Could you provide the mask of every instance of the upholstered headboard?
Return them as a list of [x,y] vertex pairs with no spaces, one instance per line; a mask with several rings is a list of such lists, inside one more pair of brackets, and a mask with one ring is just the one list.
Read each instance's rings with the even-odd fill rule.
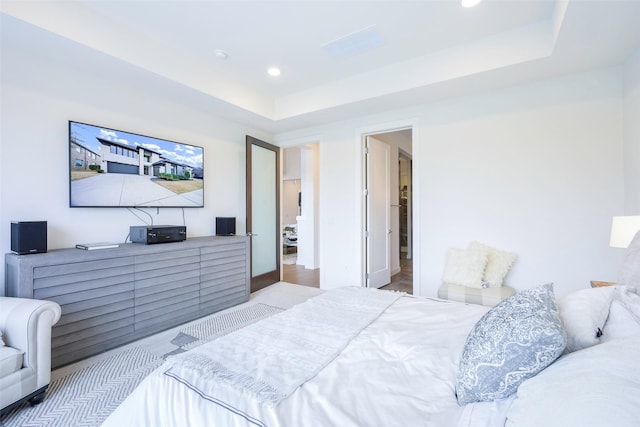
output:
[[619,271],[617,283],[622,285],[633,286],[640,290],[640,230],[635,236],[627,249],[623,262]]

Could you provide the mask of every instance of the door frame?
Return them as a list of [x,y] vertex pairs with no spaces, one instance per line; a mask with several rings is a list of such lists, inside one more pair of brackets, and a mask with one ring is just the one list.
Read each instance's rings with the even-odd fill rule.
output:
[[265,142],[253,137],[246,135],[246,210],[246,225],[247,235],[251,237],[252,231],[252,155],[252,146],[255,145],[268,150],[274,151],[276,164],[275,178],[276,194],[275,209],[276,211],[274,229],[276,245],[274,249],[276,256],[276,261],[275,270],[268,272],[253,278],[252,267],[253,261],[252,238],[249,237],[250,252],[249,269],[249,275],[251,283],[250,292],[254,292],[277,282],[281,280],[281,249],[282,241],[280,221],[281,200],[280,199],[281,161],[280,148],[274,145]]
[[[366,203],[364,192],[366,183],[365,168],[365,142],[366,136],[411,129],[412,133],[412,151],[411,155],[413,164],[412,171],[412,179],[413,187],[412,196],[413,218],[420,218],[420,204],[417,196],[420,192],[419,185],[419,169],[415,163],[419,157],[420,146],[418,137],[419,123],[417,119],[401,120],[356,128],[355,143],[357,153],[355,166],[357,174],[355,194],[359,195],[360,199],[359,208],[356,213],[355,221],[360,234],[360,256],[359,276],[361,281],[360,286],[365,287],[367,283],[366,279],[367,267],[366,262],[367,256],[366,252],[367,248],[364,235],[366,224]],[[420,249],[421,245],[419,221],[413,221],[412,233],[413,253],[413,295],[422,295],[420,275]]]

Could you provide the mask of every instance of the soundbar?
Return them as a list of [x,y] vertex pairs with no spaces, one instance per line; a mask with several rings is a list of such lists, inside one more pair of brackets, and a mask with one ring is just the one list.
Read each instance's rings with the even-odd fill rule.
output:
[[155,244],[162,243],[177,242],[186,240],[186,226],[162,225],[154,225],[150,226],[130,226],[130,239],[132,243]]

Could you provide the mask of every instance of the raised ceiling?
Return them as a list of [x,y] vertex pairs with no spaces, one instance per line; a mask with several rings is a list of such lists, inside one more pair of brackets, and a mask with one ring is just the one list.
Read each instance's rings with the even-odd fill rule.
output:
[[[248,122],[274,132],[408,106],[592,68],[621,65],[640,42],[640,0],[484,1],[474,8],[464,9],[457,0],[425,1],[8,1],[1,1],[3,39],[10,35],[16,48],[48,37],[48,45],[73,52],[89,49],[122,78],[142,80],[149,78],[175,84],[185,98],[193,97],[214,113]],[[282,69],[281,77],[273,78],[265,72],[270,65]],[[221,48],[229,55],[224,61],[214,53]],[[78,65],[87,55],[75,55]]]

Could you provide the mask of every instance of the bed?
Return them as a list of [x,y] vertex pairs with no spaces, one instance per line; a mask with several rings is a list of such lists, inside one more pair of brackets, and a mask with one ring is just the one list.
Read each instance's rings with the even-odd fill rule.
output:
[[507,427],[637,426],[640,415],[640,298],[634,287],[622,285],[581,290],[557,299],[550,283],[519,292],[493,308],[363,288],[347,287],[325,292],[290,309],[170,359],[146,379],[102,425],[109,427],[138,426],[368,426]]

